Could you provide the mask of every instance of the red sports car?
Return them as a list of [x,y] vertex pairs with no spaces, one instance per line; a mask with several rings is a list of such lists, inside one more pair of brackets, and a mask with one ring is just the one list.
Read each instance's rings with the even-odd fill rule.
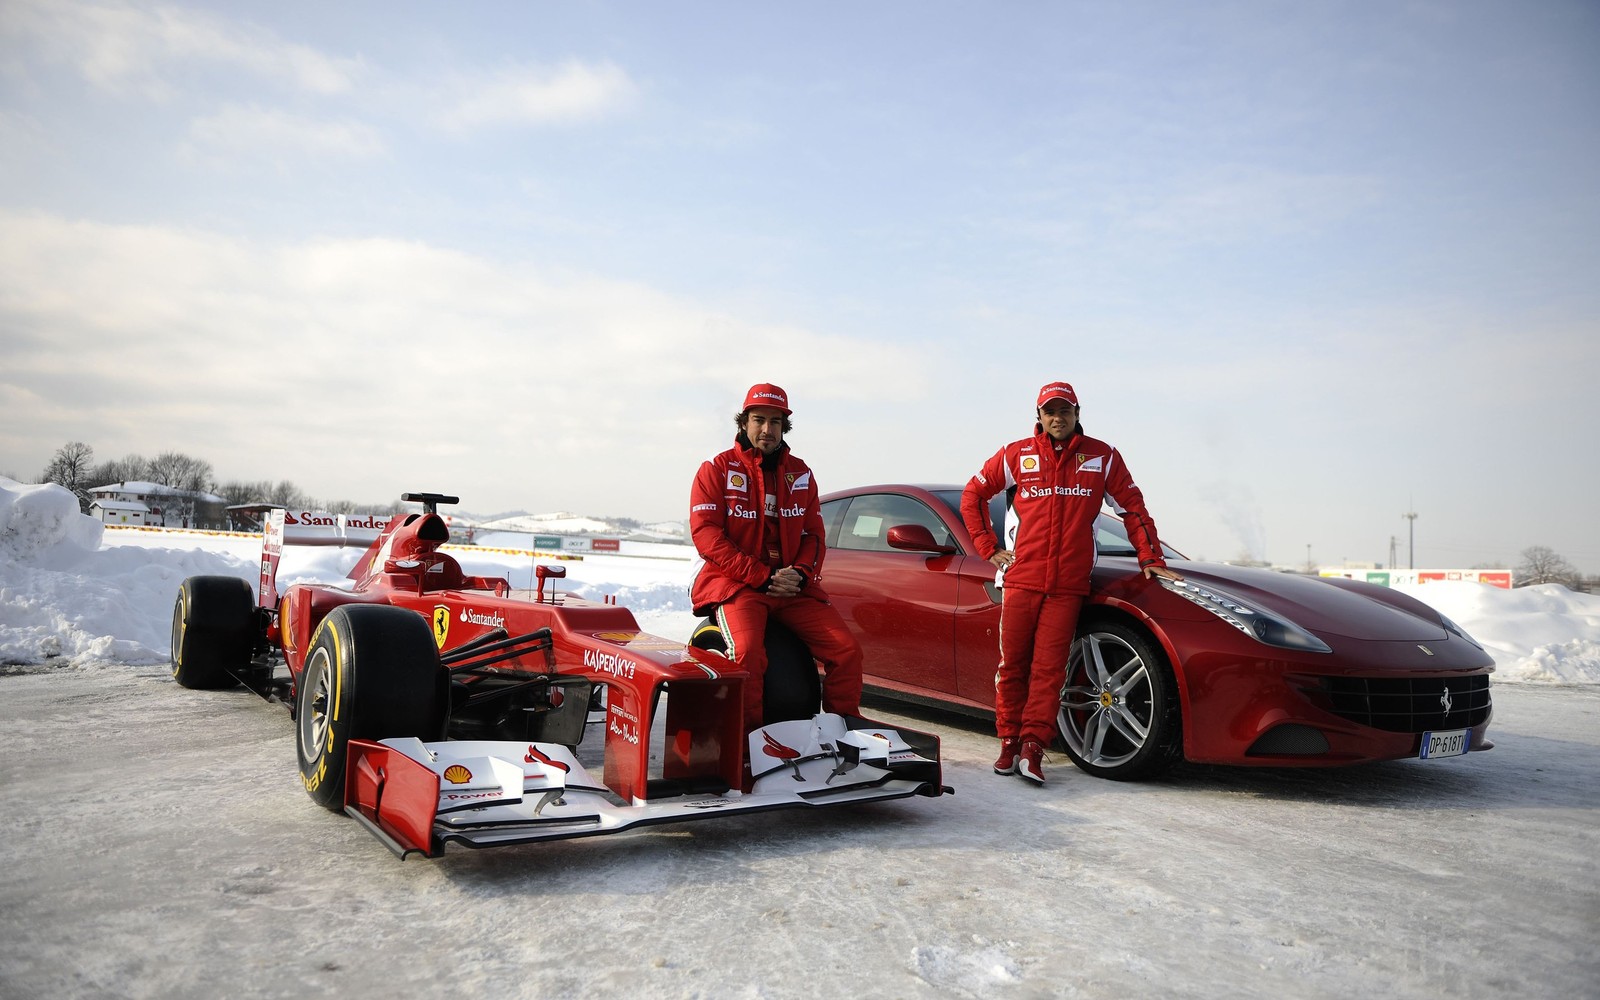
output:
[[[1167,550],[1182,583],[1145,579],[1119,519],[1103,512],[1096,525],[1098,557],[1061,699],[1059,730],[1067,752],[1081,770],[1114,780],[1144,778],[1174,760],[1245,765],[1329,766],[1407,757],[1441,758],[1489,748],[1491,657],[1467,633],[1429,606],[1395,590],[1362,583],[1192,561]],[[980,558],[959,514],[959,486],[882,485],[831,493],[822,500],[829,549],[823,574],[828,592],[865,647],[869,691],[992,716],[1000,607],[992,564]],[[1004,512],[1003,494],[990,507],[998,536]]]

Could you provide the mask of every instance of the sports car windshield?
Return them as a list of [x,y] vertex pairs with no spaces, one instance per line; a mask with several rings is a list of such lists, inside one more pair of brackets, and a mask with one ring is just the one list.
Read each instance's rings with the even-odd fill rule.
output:
[[[1127,535],[1123,521],[1110,514],[1102,511],[1097,517],[1095,527],[1096,544],[1099,555],[1135,557],[1137,552]],[[992,527],[997,537],[1003,536],[1005,512],[1005,496],[1002,492],[990,500],[990,514]],[[933,494],[960,519],[961,490],[936,490]],[[1182,554],[1163,543],[1163,555],[1169,559],[1185,559]]]

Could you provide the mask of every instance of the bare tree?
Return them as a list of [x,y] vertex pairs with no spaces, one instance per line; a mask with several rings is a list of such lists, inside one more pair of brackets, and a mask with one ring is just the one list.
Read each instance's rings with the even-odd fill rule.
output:
[[1575,567],[1548,546],[1534,546],[1521,551],[1521,561],[1516,570],[1516,587],[1549,583],[1557,583],[1575,589],[1579,576]]
[[90,505],[90,499],[87,491],[95,484],[91,481],[93,448],[83,442],[73,441],[57,449],[50,462],[40,476],[40,482],[58,484],[73,492],[78,500],[81,512],[87,513]]
[[111,460],[97,466],[92,476],[92,486],[100,486],[123,482],[148,480],[149,474],[150,460],[136,454],[131,454],[121,459]]
[[163,452],[151,461],[149,473],[153,482],[179,489],[194,492],[206,492],[211,483],[212,473],[210,463],[176,452]]
[[82,442],[72,441],[57,449],[40,478],[40,482],[58,484],[76,492],[93,485],[87,481],[92,471],[93,447]]
[[269,481],[245,482],[232,481],[217,485],[215,491],[226,500],[228,505],[239,505],[260,502],[271,502],[269,498],[273,491],[273,484]]
[[294,485],[291,481],[283,480],[272,487],[270,496],[265,498],[270,502],[279,504],[287,508],[303,509],[314,505],[311,499]]

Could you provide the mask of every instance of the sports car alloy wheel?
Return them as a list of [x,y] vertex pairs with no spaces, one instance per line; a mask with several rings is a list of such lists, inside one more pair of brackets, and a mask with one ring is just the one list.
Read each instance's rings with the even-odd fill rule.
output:
[[1175,687],[1166,658],[1153,641],[1136,629],[1115,622],[1093,626],[1074,643],[1069,659],[1066,684],[1063,688],[1058,723],[1068,754],[1079,768],[1100,777],[1127,781],[1149,776],[1167,766],[1180,752],[1181,725]]

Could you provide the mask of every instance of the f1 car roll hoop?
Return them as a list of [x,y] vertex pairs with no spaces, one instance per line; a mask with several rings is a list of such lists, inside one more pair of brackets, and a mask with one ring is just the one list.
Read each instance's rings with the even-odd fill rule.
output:
[[[440,493],[406,493],[423,511],[397,514],[368,538],[339,519],[336,542],[303,533],[286,537],[284,511],[271,511],[264,533],[259,588],[232,577],[191,577],[181,584],[173,612],[172,676],[181,686],[197,689],[245,687],[287,705],[295,724],[302,781],[315,802],[353,816],[396,853],[436,856],[451,842],[478,847],[597,835],[649,824],[692,821],[739,812],[944,794],[937,736],[852,716],[816,713],[816,701],[746,734],[742,717],[743,672],[722,653],[643,633],[627,608],[545,589],[559,568],[541,567],[537,589],[513,588],[507,578],[470,576],[442,549],[450,530],[436,508],[458,500]],[[368,545],[344,585],[295,583],[278,593],[276,575],[284,544],[343,544],[363,540]],[[576,753],[589,725],[603,726],[603,762],[597,778]]]

